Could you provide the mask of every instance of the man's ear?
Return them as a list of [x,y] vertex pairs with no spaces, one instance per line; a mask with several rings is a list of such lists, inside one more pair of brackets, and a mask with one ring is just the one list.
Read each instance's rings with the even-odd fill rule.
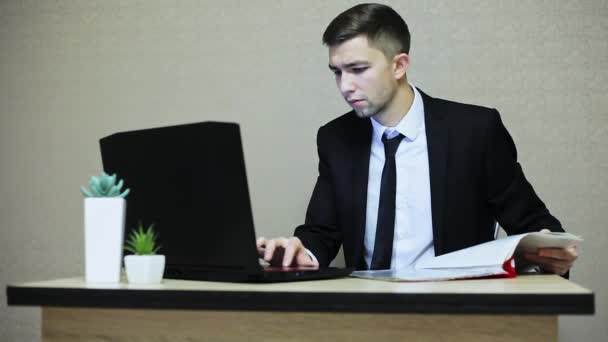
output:
[[409,56],[409,55],[405,53],[401,53],[393,57],[393,73],[395,80],[399,80],[404,78],[408,69],[410,61]]

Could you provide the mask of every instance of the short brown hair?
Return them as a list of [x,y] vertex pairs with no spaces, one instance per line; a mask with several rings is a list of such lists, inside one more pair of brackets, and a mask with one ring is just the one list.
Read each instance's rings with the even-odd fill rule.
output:
[[370,45],[380,49],[389,59],[400,53],[405,53],[409,54],[411,37],[406,23],[397,12],[387,5],[370,3],[357,5],[341,13],[330,22],[323,35],[323,43],[328,46],[332,46],[336,45],[360,35],[365,35]]

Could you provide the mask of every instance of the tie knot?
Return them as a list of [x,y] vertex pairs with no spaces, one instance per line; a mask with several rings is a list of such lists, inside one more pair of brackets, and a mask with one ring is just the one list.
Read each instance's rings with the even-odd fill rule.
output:
[[386,134],[383,134],[382,139],[382,141],[384,145],[385,152],[385,156],[387,156],[394,157],[398,147],[401,141],[404,137],[404,135],[400,134],[390,139],[387,138]]

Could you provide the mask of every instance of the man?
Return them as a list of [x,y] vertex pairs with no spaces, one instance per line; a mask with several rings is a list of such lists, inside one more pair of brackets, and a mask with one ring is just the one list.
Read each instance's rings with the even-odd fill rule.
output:
[[[332,261],[343,243],[346,266],[361,269],[384,269],[405,267],[421,259],[443,254],[492,240],[496,221],[510,234],[538,231],[563,231],[560,222],[552,216],[527,181],[517,160],[515,147],[496,110],[432,98],[408,82],[410,35],[406,23],[392,8],[378,4],[361,4],[341,13],[328,25],[322,40],[329,48],[329,65],[341,94],[354,110],[320,127],[318,134],[319,174],[306,215],[305,224],[297,228],[293,238],[257,239],[259,255],[274,265],[326,266]],[[568,272],[577,256],[573,247],[565,249],[540,249],[537,254],[525,254],[525,261],[541,266],[545,271],[562,275]]]

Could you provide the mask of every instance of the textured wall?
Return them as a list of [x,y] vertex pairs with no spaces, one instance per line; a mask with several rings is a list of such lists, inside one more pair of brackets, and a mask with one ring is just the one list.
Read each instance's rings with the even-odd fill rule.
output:
[[[207,120],[236,121],[242,125],[247,167],[258,235],[290,235],[294,226],[301,222],[316,175],[316,128],[349,109],[338,94],[327,66],[327,51],[319,41],[324,28],[336,14],[356,3],[351,1],[113,1],[0,1],[0,192],[0,341],[38,341],[41,313],[35,308],[6,307],[5,284],[83,274],[82,200],[77,188],[101,168],[97,139],[115,131]],[[606,309],[606,253],[605,214],[608,210],[607,175],[608,74],[608,6],[606,1],[546,1],[393,1],[392,6],[403,15],[413,31],[410,80],[431,95],[498,108],[516,142],[524,169],[537,191],[569,231],[586,237],[571,279],[596,291],[596,316],[563,317],[560,322],[561,341],[600,340],[608,334]]]

